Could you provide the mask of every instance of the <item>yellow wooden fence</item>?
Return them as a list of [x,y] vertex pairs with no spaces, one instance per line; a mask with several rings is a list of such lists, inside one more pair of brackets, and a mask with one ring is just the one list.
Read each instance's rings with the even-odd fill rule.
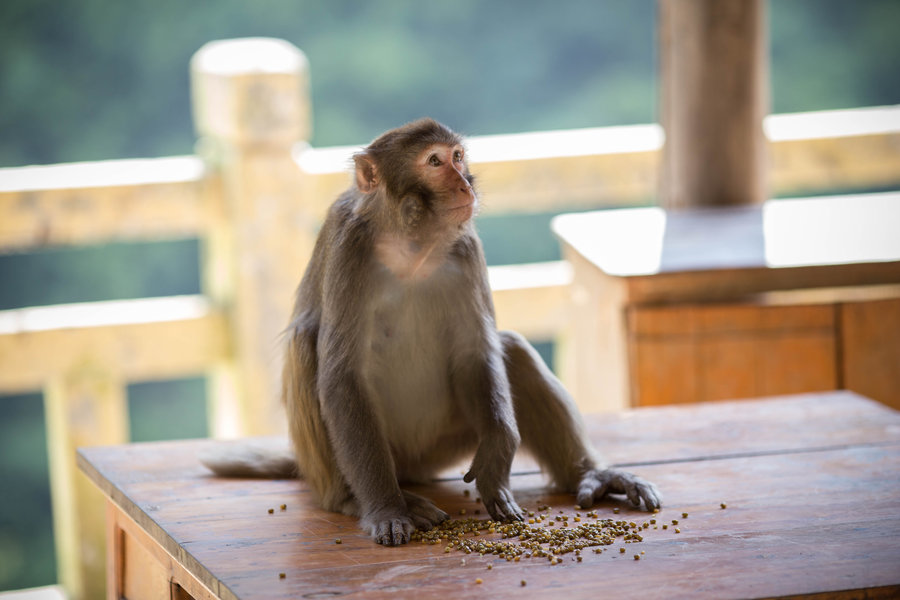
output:
[[[42,389],[46,408],[54,520],[60,580],[72,598],[103,598],[105,560],[102,499],[75,468],[74,447],[128,442],[126,388],[128,381],[174,378],[199,374],[207,377],[210,432],[219,437],[276,433],[284,431],[277,395],[280,358],[278,335],[286,323],[293,295],[328,204],[350,181],[346,168],[352,148],[312,148],[306,143],[311,125],[307,60],[298,49],[278,39],[214,41],[198,51],[191,63],[193,106],[198,139],[196,156],[0,169],[0,251],[21,251],[48,246],[72,246],[114,241],[197,237],[203,250],[203,295],[92,303],[0,311],[0,395]],[[645,204],[654,198],[663,134],[657,124],[479,137],[469,140],[472,169],[477,173],[485,214],[512,214]],[[813,191],[897,186],[900,182],[900,106],[768,117],[771,180],[775,196]],[[491,274],[500,327],[518,330],[533,339],[565,341],[571,272],[564,262],[492,267]]]

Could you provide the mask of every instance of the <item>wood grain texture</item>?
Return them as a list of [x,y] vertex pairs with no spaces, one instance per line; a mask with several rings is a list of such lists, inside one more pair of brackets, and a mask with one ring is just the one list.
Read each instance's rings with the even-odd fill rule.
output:
[[[587,418],[591,436],[615,463],[634,463],[633,470],[657,483],[666,496],[658,524],[678,518],[680,531],[647,529],[642,542],[596,555],[587,551],[579,564],[570,554],[556,567],[536,558],[511,563],[496,557],[444,552],[444,544],[387,548],[376,545],[358,529],[355,519],[317,509],[302,481],[225,480],[211,477],[195,459],[196,451],[221,442],[206,440],[82,449],[78,457],[83,470],[141,530],[204,587],[230,599],[364,596],[376,598],[417,597],[552,596],[593,597],[606,589],[623,598],[719,598],[816,597],[852,597],[851,590],[867,590],[871,598],[900,593],[900,413],[845,391],[754,401],[655,408]],[[541,502],[573,514],[573,497],[549,492],[542,476],[520,461],[512,485],[521,504],[532,511]],[[463,508],[470,517],[478,508],[473,487],[456,476],[417,488],[454,516]],[[616,498],[600,503],[599,516],[639,521],[649,517]],[[644,550],[642,561],[631,556]]]
[[837,355],[836,305],[778,305],[747,303],[736,304],[695,304],[668,306],[635,307],[628,310],[632,380],[632,401],[639,406],[757,397],[770,395],[831,390],[839,387]]
[[768,56],[766,51],[765,2],[761,0],[669,0],[659,3],[659,43],[661,94],[661,119],[666,132],[660,186],[661,203],[670,208],[693,206],[721,206],[759,203],[767,198],[766,142],[762,127],[763,118],[768,111]]
[[846,303],[841,310],[841,320],[844,385],[895,408],[900,410],[900,390],[898,386],[900,358],[900,297],[870,302]]

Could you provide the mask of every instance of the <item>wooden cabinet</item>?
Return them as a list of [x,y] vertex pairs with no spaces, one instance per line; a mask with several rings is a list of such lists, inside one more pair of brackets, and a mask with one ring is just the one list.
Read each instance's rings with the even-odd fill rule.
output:
[[840,389],[850,389],[900,409],[900,233],[900,193],[770,202],[760,207],[670,212],[655,208],[594,212],[557,218],[553,226],[573,267],[571,318],[559,354],[558,370],[583,410],[619,410],[632,406],[682,403]]
[[708,306],[694,305],[660,308],[631,307],[628,317],[628,344],[631,355],[630,373],[633,402],[638,405],[653,405],[837,389],[839,381],[836,354],[838,345],[835,335],[837,317],[835,306],[760,306],[733,304]]

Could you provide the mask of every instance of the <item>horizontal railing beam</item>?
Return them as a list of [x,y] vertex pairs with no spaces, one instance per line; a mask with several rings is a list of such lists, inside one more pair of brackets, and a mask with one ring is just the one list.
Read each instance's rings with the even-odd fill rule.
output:
[[[224,217],[218,177],[208,173],[198,157],[171,157],[0,169],[0,249],[24,249],[48,245],[93,243],[121,239],[157,239],[198,235]],[[658,125],[631,126],[470,137],[470,156],[482,199],[482,214],[508,214],[646,204],[655,199],[663,132]],[[769,116],[764,125],[770,143],[771,193],[773,197],[834,189],[859,189],[897,185],[900,180],[900,106],[892,106]],[[295,157],[301,175],[298,196],[308,214],[323,218],[328,206],[349,184],[350,157],[359,147],[314,148],[298,147]]]
[[0,393],[8,394],[43,389],[51,375],[68,371],[80,362],[108,365],[127,381],[174,378],[203,373],[230,357],[230,338],[223,315],[210,307],[202,296],[176,297],[89,303],[0,311]]
[[118,160],[0,169],[0,248],[13,250],[52,245],[78,245],[125,239],[158,239],[197,236],[216,219],[223,217],[219,197],[210,187],[217,185],[217,178],[208,176],[202,161],[195,157],[171,157],[167,158]]
[[552,341],[563,329],[566,322],[572,276],[571,266],[565,260],[542,263],[489,267],[489,277],[497,318],[497,324],[500,329],[517,331],[532,341]]

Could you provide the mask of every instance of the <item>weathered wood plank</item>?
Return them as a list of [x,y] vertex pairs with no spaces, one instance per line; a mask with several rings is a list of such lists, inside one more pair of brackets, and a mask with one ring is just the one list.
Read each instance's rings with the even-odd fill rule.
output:
[[[680,531],[647,529],[642,543],[599,555],[585,553],[581,564],[570,555],[557,567],[537,559],[509,562],[496,557],[445,553],[443,545],[377,546],[358,530],[355,519],[316,509],[302,481],[223,480],[209,476],[194,458],[196,451],[217,441],[172,442],[80,451],[80,466],[144,529],[199,580],[225,598],[288,598],[311,594],[343,595],[363,591],[372,596],[481,597],[486,593],[543,596],[552,593],[579,596],[596,595],[598,579],[624,597],[663,598],[783,597],[873,588],[885,593],[900,591],[896,561],[900,553],[900,414],[847,392],[767,400],[640,410],[613,417],[589,418],[591,434],[617,458],[644,464],[634,469],[659,484],[667,499],[657,523],[678,519]],[[452,514],[474,515],[476,494],[462,494],[475,488],[456,478],[419,488]],[[541,501],[573,513],[572,496],[549,494],[540,475],[522,473],[512,479],[520,503],[532,510]],[[613,499],[600,504],[601,517],[643,520],[649,517]],[[630,555],[643,550],[642,560],[634,561]],[[620,517],[614,517],[611,508],[620,507]]]

